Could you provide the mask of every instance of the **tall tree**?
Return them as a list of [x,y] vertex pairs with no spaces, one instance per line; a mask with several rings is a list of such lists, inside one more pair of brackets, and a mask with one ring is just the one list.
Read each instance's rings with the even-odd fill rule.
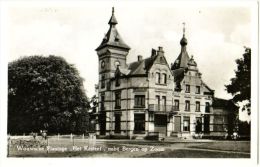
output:
[[246,110],[250,116],[251,112],[250,108],[251,104],[251,48],[245,47],[245,53],[244,53],[242,58],[236,60],[237,65],[237,69],[235,72],[235,77],[233,78],[231,78],[231,82],[229,85],[225,85],[226,87],[227,92],[232,94],[233,96],[233,100],[236,102],[240,102],[245,101],[245,103],[243,106],[242,110],[244,111]]
[[89,108],[89,104],[83,88],[83,80],[79,75],[79,73],[73,65],[67,63],[63,58],[54,56],[43,57],[41,56],[32,56],[19,59],[8,64],[8,133],[23,133],[45,129],[52,133],[68,133],[72,132],[75,133],[84,132],[88,125],[88,118],[87,109]]

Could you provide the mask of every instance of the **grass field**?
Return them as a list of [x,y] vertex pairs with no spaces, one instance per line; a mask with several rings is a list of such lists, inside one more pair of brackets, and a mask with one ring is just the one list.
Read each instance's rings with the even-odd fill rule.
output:
[[173,142],[148,141],[146,140],[100,140],[102,139],[93,140],[78,138],[74,139],[66,138],[61,138],[51,137],[46,140],[39,138],[35,140],[32,138],[16,138],[9,139],[8,153],[9,151],[9,157],[119,157],[131,157],[136,158],[143,157],[147,158],[151,157],[170,158],[250,158],[250,141],[200,141],[196,140],[192,141],[183,141],[181,140]]

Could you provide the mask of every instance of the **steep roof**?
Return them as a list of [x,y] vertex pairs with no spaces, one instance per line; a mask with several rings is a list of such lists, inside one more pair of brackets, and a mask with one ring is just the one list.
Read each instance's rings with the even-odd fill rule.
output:
[[115,47],[129,50],[130,48],[123,40],[118,31],[116,28],[116,24],[118,23],[115,17],[114,13],[114,9],[113,7],[112,14],[112,15],[108,23],[110,26],[109,30],[108,31],[103,39],[101,43],[96,50],[97,50],[101,49],[106,46],[111,46]]
[[173,70],[174,81],[179,83],[180,82],[183,80],[184,76],[185,69],[183,68],[178,68],[180,69]]
[[185,36],[185,23],[183,23],[183,36],[181,40],[180,41],[181,48],[181,52],[177,58],[174,63],[171,67],[171,70],[175,70],[181,68],[187,68],[188,66],[188,65],[190,58],[187,52],[186,47],[188,43],[188,42]]
[[184,42],[183,41],[184,38],[186,42],[187,40],[183,35],[183,37],[180,42],[181,44],[181,52],[175,61],[171,68],[173,70],[180,68],[186,68],[188,65],[188,61],[189,63],[190,58],[187,52],[186,48],[187,42],[186,43]]
[[154,57],[149,57],[140,61],[138,61],[130,63],[128,68],[131,72],[129,73],[133,75],[142,74],[146,74],[152,66],[156,58],[156,56],[152,56]]
[[216,98],[213,99],[212,107],[215,108],[224,108],[232,110],[232,108],[238,109],[239,107],[236,105],[235,104],[232,100],[233,99],[228,100],[214,97]]

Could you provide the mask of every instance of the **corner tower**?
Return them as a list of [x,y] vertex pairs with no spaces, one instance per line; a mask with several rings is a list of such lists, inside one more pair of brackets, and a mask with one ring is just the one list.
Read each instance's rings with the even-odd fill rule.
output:
[[[114,14],[114,6],[112,9],[112,15],[108,23],[109,25],[109,30],[105,35],[100,45],[96,49],[99,60],[99,82],[98,86],[99,106],[99,113],[100,111],[99,120],[100,124],[97,124],[96,128],[100,135],[107,135],[112,132],[112,124],[111,122],[113,118],[113,113],[108,111],[114,110],[113,104],[116,98],[115,92],[111,88],[111,79],[114,78],[116,71],[120,65],[120,69],[127,69],[126,58],[130,49],[130,47],[124,42],[117,29],[116,26],[118,23]],[[116,96],[119,97],[119,92]],[[119,118],[121,117],[116,117]]]
[[126,62],[126,58],[130,49],[130,47],[124,42],[117,29],[116,26],[118,23],[114,14],[114,6],[112,9],[112,15],[108,23],[109,25],[109,29],[107,33],[105,35],[101,43],[96,49],[99,59],[99,82],[102,90],[104,87],[104,85],[101,85],[105,83],[105,88],[107,84],[107,80],[108,80],[113,77],[115,72],[117,68],[117,66],[120,66],[120,68],[127,68]]

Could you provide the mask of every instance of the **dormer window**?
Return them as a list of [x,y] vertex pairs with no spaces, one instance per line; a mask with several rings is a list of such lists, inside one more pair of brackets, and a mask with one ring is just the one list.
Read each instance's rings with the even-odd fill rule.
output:
[[160,63],[164,62],[163,61],[163,58],[161,56],[160,58]]
[[115,38],[115,42],[118,42],[119,41],[118,34],[116,34]]

